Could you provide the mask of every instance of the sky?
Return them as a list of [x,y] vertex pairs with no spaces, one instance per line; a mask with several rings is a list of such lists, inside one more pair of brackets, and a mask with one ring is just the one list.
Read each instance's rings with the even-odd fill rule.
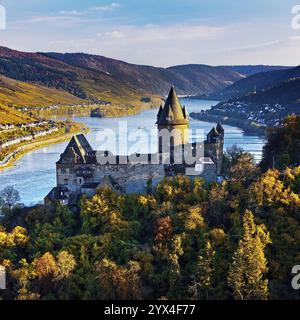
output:
[[293,6],[299,5],[300,14],[300,0],[113,0],[4,0],[0,0],[0,4],[6,9],[6,30],[0,30],[0,45],[23,51],[83,52],[102,55],[133,63],[165,67],[174,65],[185,64],[234,65],[243,64],[300,65],[300,29],[292,28],[292,20],[296,18],[292,11]]

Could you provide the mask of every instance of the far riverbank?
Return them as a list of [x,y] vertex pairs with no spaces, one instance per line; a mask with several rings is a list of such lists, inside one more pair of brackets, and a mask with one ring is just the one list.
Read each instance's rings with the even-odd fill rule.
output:
[[208,122],[221,122],[222,124],[237,127],[243,130],[246,135],[256,135],[261,137],[265,137],[266,135],[266,128],[255,125],[250,121],[247,120],[224,116],[219,115],[215,114],[207,113],[202,112],[204,113],[192,113],[191,112],[190,117],[197,120]]

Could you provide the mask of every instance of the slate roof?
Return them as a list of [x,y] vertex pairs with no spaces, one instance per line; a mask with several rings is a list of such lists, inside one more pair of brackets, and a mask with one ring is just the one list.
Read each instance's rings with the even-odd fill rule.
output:
[[219,134],[224,135],[224,129],[220,122],[218,122],[216,129]]
[[187,111],[185,107],[183,108],[180,103],[174,87],[172,87],[170,91],[166,101],[164,107],[160,107],[157,117],[157,124],[160,125],[177,125],[183,125],[188,124],[188,115]]
[[218,131],[217,130],[215,127],[213,127],[210,132],[209,132],[207,136],[212,138],[213,137],[218,137],[219,135]]
[[76,163],[82,163],[82,164],[91,162],[91,161],[94,157],[94,152],[91,146],[84,135],[82,134],[78,134],[80,135],[73,136],[62,155],[58,163],[64,163],[64,160],[69,159],[73,157],[74,158]]

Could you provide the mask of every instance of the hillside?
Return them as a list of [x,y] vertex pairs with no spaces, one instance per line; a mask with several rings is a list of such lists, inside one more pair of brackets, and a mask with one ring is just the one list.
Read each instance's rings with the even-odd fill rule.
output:
[[203,65],[187,65],[171,67],[167,69],[148,66],[135,65],[101,56],[91,55],[80,53],[68,54],[52,53],[48,53],[46,57],[51,57],[75,67],[87,69],[99,72],[104,75],[123,82],[132,87],[156,94],[166,95],[170,89],[170,85],[174,85],[179,94],[193,95],[194,94],[209,94],[216,90],[220,90],[242,78],[240,75],[233,71],[218,67],[214,67]]
[[[246,95],[237,99],[241,102],[249,103],[254,105],[267,104],[273,105],[278,104],[286,106],[300,106],[300,78],[292,78],[280,84],[269,89],[264,90],[260,91],[255,94]],[[300,111],[300,110],[295,109],[294,112]]]
[[254,75],[258,73],[264,72],[268,72],[278,70],[284,70],[293,68],[294,67],[280,66],[279,66],[259,65],[240,65],[236,66],[222,66],[223,68],[228,69],[232,71],[236,72],[246,77],[248,77]]
[[[137,113],[146,107],[161,104],[160,97],[166,95],[171,85],[176,86],[178,93],[184,95],[207,95],[217,90],[221,90],[243,77],[239,73],[219,67],[213,67],[202,65],[190,65],[167,68],[160,68],[130,64],[125,62],[101,56],[78,53],[39,53],[21,52],[0,46],[0,102],[7,106],[24,107],[41,107],[57,105],[62,106],[98,105],[103,106],[103,115],[120,115]],[[44,115],[49,116],[49,109]]]
[[[274,167],[280,170],[300,164],[300,116],[290,116],[285,119],[280,127],[273,129],[268,130],[267,141],[266,145],[264,146],[263,155],[261,166],[263,170],[267,170]],[[298,190],[300,190],[300,180],[298,180]]]
[[108,75],[104,73],[100,73],[90,69],[78,68],[47,56],[41,53],[30,53],[20,52],[5,48],[0,48],[0,73],[9,78],[36,85],[46,86],[53,89],[60,90],[60,94],[64,94],[71,95],[77,98],[95,102],[108,98],[112,103],[131,104],[139,102],[144,92],[137,92],[136,88],[131,88],[117,79],[113,79]]
[[259,133],[264,132],[267,127],[275,127],[279,126],[284,118],[290,114],[300,114],[300,78],[292,78],[271,88],[242,96],[238,98],[228,100],[220,103],[209,110],[200,114],[192,114],[193,117],[201,120],[212,121],[220,121],[243,128],[247,133]]
[[207,95],[217,90],[227,87],[231,85],[243,77],[235,71],[231,71],[221,67],[215,67],[204,65],[182,65],[168,68],[168,71],[170,71],[185,79],[185,83],[190,83],[190,88],[184,89],[191,92],[191,94],[200,95],[202,94]]
[[9,106],[13,105],[18,106],[35,106],[39,105],[44,106],[59,104],[77,104],[82,103],[85,101],[65,91],[57,89],[39,85],[35,85],[21,81],[11,79],[0,75],[0,104]]
[[221,100],[228,100],[228,99],[241,97],[250,93],[252,93],[256,90],[257,92],[262,90],[266,90],[271,88],[291,79],[300,77],[300,66],[290,69],[277,70],[268,72],[264,72],[253,75],[241,80],[226,88],[220,91],[217,91],[213,94],[214,98]]
[[33,119],[26,115],[14,109],[4,106],[0,104],[0,124],[16,124],[25,123],[33,121]]

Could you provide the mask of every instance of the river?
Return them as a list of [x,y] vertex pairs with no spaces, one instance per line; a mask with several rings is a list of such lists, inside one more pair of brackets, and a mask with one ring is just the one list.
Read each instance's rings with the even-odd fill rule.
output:
[[[42,202],[44,198],[51,189],[56,183],[55,164],[58,160],[60,155],[65,149],[67,142],[50,146],[28,153],[19,160],[14,167],[5,170],[0,172],[0,190],[8,186],[13,186],[20,194],[22,203],[26,205],[32,205]],[[99,137],[102,129],[117,129],[121,120],[124,125],[126,121],[129,132],[143,128],[148,131],[156,128],[155,124],[157,112],[157,109],[153,109],[144,111],[138,115],[119,118],[96,118],[86,117],[74,118],[74,121],[83,122],[92,130],[87,134],[87,138],[95,150],[99,147]],[[254,156],[256,161],[260,161],[264,141],[262,137],[245,135],[241,129],[225,125],[225,149],[236,143],[245,150],[251,152]],[[218,102],[183,98],[181,100],[182,104],[186,106],[189,112],[197,112],[208,109]],[[190,119],[190,129],[202,128],[206,135],[215,123],[202,122],[196,120]],[[156,141],[152,140],[151,145],[152,152],[156,147]],[[129,144],[129,148],[133,148],[134,143]],[[191,140],[197,138],[192,135]],[[144,150],[137,150],[138,153]],[[116,138],[119,139],[119,133]],[[147,143],[145,142],[145,148]]]

